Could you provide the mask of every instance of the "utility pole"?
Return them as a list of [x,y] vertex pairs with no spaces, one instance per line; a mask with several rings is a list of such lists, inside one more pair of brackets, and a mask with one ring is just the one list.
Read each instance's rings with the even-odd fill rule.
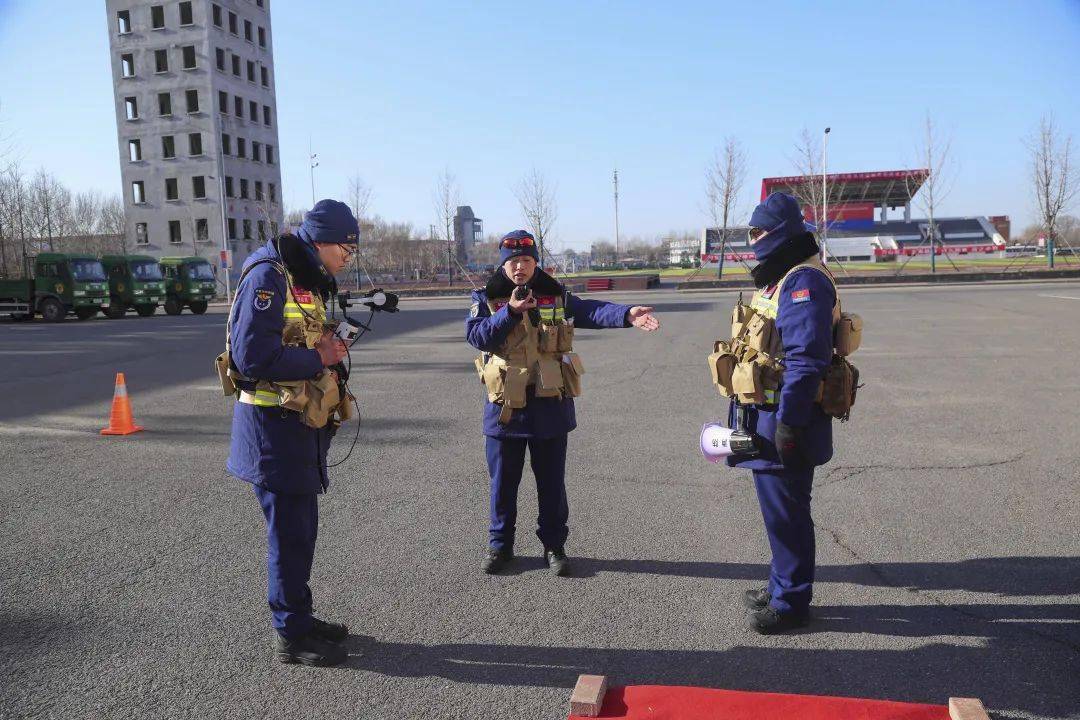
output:
[[221,251],[223,259],[227,302],[232,306],[230,268],[232,260],[231,253],[228,244],[227,221],[227,209],[224,188],[224,163],[222,153],[218,152],[218,180],[219,200],[221,215],[221,228],[222,232]]
[[820,227],[822,238],[821,258],[823,262],[827,262],[828,221],[827,168],[827,153],[828,137],[832,127],[826,127],[824,131],[822,162],[822,190],[823,194],[822,213],[823,217],[819,219]]
[[619,260],[619,228],[618,205],[618,173],[616,168],[613,173],[614,197],[615,240],[615,261],[617,266]]

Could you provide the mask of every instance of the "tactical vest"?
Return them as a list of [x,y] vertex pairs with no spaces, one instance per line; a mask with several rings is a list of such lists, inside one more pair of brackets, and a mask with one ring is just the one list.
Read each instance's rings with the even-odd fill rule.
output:
[[[231,324],[233,311],[230,307],[225,350],[215,361],[224,395],[235,395],[238,402],[263,407],[279,407],[300,413],[302,422],[312,428],[322,428],[332,421],[337,425],[352,417],[352,397],[346,390],[344,398],[331,371],[324,370],[315,379],[269,381],[247,378],[237,371],[231,360]],[[283,264],[267,260],[285,279],[288,290],[283,309],[284,325],[282,332],[282,345],[289,347],[302,347],[313,350],[327,328],[325,304],[318,293],[295,288],[291,276]],[[252,391],[239,389],[235,384],[236,380],[257,383]],[[252,267],[260,263],[252,263],[240,277],[237,290]]]
[[834,354],[825,373],[816,398],[826,413],[842,420],[848,419],[858,386],[858,370],[844,358],[857,350],[861,341],[862,321],[858,315],[842,312],[839,292],[833,278],[825,266],[815,256],[790,269],[775,285],[756,291],[748,305],[743,304],[741,295],[732,313],[730,341],[715,341],[714,350],[707,360],[714,383],[721,394],[743,404],[774,406],[779,403],[784,371],[782,339],[776,325],[779,308],[779,294],[787,278],[798,269],[811,268],[828,277],[836,293],[832,316]]
[[[499,349],[493,353],[483,353],[474,360],[481,381],[486,387],[489,401],[502,406],[499,421],[504,424],[509,423],[513,410],[526,407],[527,387],[533,386],[536,397],[574,398],[581,394],[581,376],[584,370],[580,357],[572,351],[574,328],[572,320],[565,319],[564,294],[550,299],[544,297],[538,298],[538,324],[534,323],[528,312],[524,313]],[[509,302],[508,298],[489,299],[488,307],[492,315]]]

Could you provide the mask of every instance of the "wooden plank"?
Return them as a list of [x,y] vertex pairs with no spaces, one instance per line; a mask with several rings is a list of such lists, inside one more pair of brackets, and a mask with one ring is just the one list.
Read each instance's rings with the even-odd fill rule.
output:
[[571,697],[571,714],[586,717],[597,717],[600,713],[607,686],[607,677],[599,675],[580,675]]
[[989,720],[989,717],[982,702],[976,698],[949,698],[949,712],[951,720]]

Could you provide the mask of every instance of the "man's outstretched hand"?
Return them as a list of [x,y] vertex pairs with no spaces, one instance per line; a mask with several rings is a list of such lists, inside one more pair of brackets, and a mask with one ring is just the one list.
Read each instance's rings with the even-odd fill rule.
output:
[[628,313],[631,324],[635,327],[647,332],[651,332],[659,329],[660,325],[659,321],[653,314],[653,308],[646,306],[632,306]]

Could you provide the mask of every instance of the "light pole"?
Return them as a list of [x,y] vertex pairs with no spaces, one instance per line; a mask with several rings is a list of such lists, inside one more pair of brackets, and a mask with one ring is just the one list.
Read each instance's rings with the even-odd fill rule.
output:
[[822,203],[822,213],[823,217],[819,219],[821,226],[822,243],[821,254],[822,261],[826,262],[828,231],[828,218],[827,171],[827,155],[828,137],[832,127],[826,127],[824,130],[822,159],[822,190],[823,194]]
[[228,244],[227,221],[227,207],[225,203],[223,154],[219,152],[218,159],[218,184],[222,234],[221,249],[224,260],[225,280],[227,301],[231,307],[231,292],[230,267],[232,259]]
[[613,173],[614,199],[615,240],[615,260],[616,266],[618,266],[619,258],[619,227],[618,204],[618,173],[616,168]]
[[314,178],[314,169],[319,166],[317,159],[317,154],[309,154],[312,197],[312,206],[314,207],[316,200]]

